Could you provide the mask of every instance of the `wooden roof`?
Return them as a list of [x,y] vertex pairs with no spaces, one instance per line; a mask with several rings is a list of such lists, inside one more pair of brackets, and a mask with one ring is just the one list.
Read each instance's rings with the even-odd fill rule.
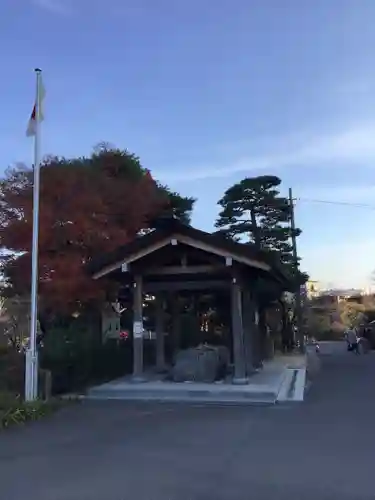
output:
[[185,224],[176,219],[171,219],[161,227],[145,235],[138,237],[131,242],[118,248],[114,251],[94,258],[88,265],[88,269],[93,277],[98,278],[118,269],[125,263],[127,264],[135,261],[158,250],[164,246],[170,245],[173,240],[225,257],[229,257],[247,266],[260,269],[270,274],[279,281],[283,282],[286,286],[290,286],[290,278],[283,265],[272,255],[267,252],[257,250],[254,245],[235,242],[227,239],[217,234],[208,233]]

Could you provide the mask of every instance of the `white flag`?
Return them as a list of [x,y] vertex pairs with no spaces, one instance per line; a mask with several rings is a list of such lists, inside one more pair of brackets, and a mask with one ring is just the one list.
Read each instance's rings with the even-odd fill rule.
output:
[[39,123],[44,120],[43,109],[43,102],[46,94],[45,89],[43,85],[42,77],[40,76],[37,99],[37,101],[34,105],[28,124],[26,134],[28,137],[35,136],[37,127],[36,128],[37,122],[37,105],[38,107],[38,113]]

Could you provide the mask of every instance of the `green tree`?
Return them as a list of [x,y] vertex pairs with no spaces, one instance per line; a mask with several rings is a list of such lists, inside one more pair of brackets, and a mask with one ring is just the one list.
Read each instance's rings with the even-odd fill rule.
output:
[[[281,181],[277,176],[266,175],[250,178],[246,178],[230,187],[219,202],[222,209],[215,224],[221,234],[228,238],[247,243],[254,243],[259,249],[277,253],[283,263],[289,266],[290,270],[294,272],[294,266],[292,250],[290,219],[291,210],[288,199],[280,195],[279,188]],[[301,229],[295,229],[294,234],[297,238],[301,233]]]
[[[282,181],[276,176],[267,175],[250,178],[246,178],[230,187],[218,203],[222,207],[215,225],[218,230],[224,237],[245,243],[252,243],[260,250],[276,254],[282,263],[286,265],[296,288],[306,281],[307,276],[299,271],[298,264],[294,261],[291,236],[297,236],[301,233],[301,229],[295,229],[293,234],[290,226],[291,218],[291,208],[288,199],[280,195],[279,187]],[[262,283],[257,285],[263,288],[261,296],[259,324],[263,334],[262,338],[264,343],[262,350],[266,353],[268,349],[266,338],[267,310],[279,307],[281,320],[281,335],[284,348],[290,348],[292,343],[292,333],[288,310],[284,300],[280,298],[280,291],[266,282]]]

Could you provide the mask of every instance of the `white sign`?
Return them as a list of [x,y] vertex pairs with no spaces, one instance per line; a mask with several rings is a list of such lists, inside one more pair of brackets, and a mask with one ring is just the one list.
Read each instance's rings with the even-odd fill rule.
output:
[[259,315],[258,311],[255,311],[254,318],[255,325],[258,325],[259,323]]
[[140,321],[134,321],[133,326],[133,334],[134,338],[142,338],[143,334],[143,323]]

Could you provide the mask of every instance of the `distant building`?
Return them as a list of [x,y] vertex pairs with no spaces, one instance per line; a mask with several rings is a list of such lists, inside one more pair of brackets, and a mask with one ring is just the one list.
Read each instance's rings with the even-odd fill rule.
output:
[[364,297],[372,295],[368,290],[364,289],[357,289],[351,288],[353,289],[336,289],[322,290],[320,296],[329,296],[335,299],[336,302],[347,301],[354,301],[361,302]]
[[348,289],[334,288],[324,288],[319,281],[313,280],[308,280],[304,286],[305,290],[305,294],[308,299],[311,299],[319,297],[331,297],[334,302],[339,302],[343,300],[347,300],[352,298],[359,297],[374,295],[374,289],[370,287],[364,288],[352,288]]

